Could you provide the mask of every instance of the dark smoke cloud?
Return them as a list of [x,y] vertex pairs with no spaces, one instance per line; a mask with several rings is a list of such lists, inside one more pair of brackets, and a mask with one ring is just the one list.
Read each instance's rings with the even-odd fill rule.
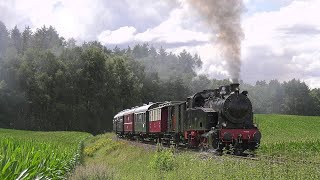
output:
[[192,7],[205,19],[206,23],[212,32],[216,34],[216,37],[213,36],[212,41],[217,42],[220,47],[221,54],[226,61],[227,65],[228,71],[233,81],[238,81],[240,73],[241,61],[241,41],[244,36],[241,26],[241,14],[244,10],[244,4],[242,0],[188,0]]

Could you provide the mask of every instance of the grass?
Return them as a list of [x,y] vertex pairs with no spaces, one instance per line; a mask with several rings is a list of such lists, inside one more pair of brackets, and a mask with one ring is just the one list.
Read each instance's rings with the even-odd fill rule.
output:
[[320,116],[305,116],[283,115],[262,115],[258,114],[260,115],[255,115],[255,119],[261,131],[262,135],[262,143],[267,144],[278,142],[286,142],[291,141],[295,142],[300,141],[309,141],[320,140]]
[[[131,145],[128,141],[118,141],[114,140],[114,135],[110,133],[90,138],[85,142],[85,151],[84,164],[73,175],[72,179],[320,179],[320,173],[319,161],[320,133],[320,117],[287,116],[283,115],[257,115],[256,118],[263,136],[261,148],[258,153],[259,156],[267,156],[257,161],[240,159],[226,156],[219,157],[191,152],[185,152],[175,153],[171,150],[161,150],[159,151],[149,150],[144,147]],[[283,158],[284,159],[274,158],[274,156]],[[99,169],[95,174],[94,169]]]
[[304,116],[282,115],[256,115],[256,121],[260,130],[262,134],[261,147],[258,152],[260,155],[277,156],[283,157],[287,159],[291,159],[295,160],[302,159],[315,162],[320,162],[320,117]]
[[0,179],[55,179],[66,179],[67,173],[72,171],[76,164],[80,160],[82,147],[82,141],[91,134],[86,133],[76,132],[40,132],[16,130],[0,129]]

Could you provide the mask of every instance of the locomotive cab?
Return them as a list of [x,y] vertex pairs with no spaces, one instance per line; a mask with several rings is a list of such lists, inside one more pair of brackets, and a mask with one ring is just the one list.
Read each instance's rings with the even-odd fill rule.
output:
[[204,90],[204,91],[194,94],[194,95],[187,98],[187,108],[186,112],[187,116],[186,121],[186,129],[203,130],[208,130],[217,125],[218,121],[218,112],[213,110],[213,109],[208,106],[208,102],[216,97],[217,90]]

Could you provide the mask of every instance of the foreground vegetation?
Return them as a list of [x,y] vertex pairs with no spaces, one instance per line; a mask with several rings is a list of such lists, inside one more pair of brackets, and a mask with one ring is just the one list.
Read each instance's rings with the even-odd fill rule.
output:
[[19,179],[66,179],[66,175],[73,170],[77,162],[79,162],[82,149],[82,142],[86,137],[91,136],[87,133],[75,132],[38,132],[14,130],[0,129],[0,179],[4,180]]
[[208,153],[180,152],[170,149],[150,149],[150,146],[140,145],[132,145],[132,142],[116,140],[113,134],[107,134],[96,136],[85,142],[84,152],[85,156],[83,165],[77,168],[71,179],[104,179],[108,178],[119,179],[320,179],[319,157],[320,151],[320,133],[318,130],[320,127],[320,117],[293,116],[283,115],[256,115],[256,119],[262,132],[263,137],[261,147],[258,153],[259,160],[248,160],[225,156],[212,156]]

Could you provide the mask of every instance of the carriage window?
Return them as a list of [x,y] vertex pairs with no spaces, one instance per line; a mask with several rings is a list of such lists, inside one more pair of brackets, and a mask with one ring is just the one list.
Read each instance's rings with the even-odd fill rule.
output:
[[156,120],[154,118],[154,111],[152,111],[152,121]]

